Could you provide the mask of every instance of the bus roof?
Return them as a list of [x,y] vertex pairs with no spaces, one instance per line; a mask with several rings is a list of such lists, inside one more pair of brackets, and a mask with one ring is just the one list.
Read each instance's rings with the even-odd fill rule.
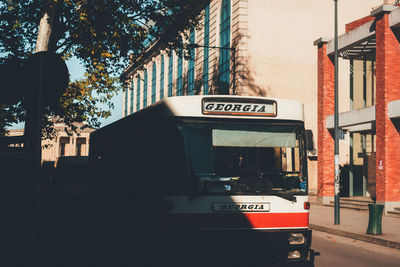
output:
[[[118,125],[123,124],[134,118],[147,118],[156,117],[160,118],[177,117],[211,118],[254,119],[288,120],[299,121],[304,121],[303,103],[296,101],[272,98],[248,96],[212,95],[198,95],[194,96],[181,96],[169,97],[155,103],[147,107],[99,129],[96,134],[101,130],[112,129]],[[211,110],[205,110],[211,106]]]
[[[153,106],[163,105],[167,106],[168,110],[171,112],[168,117],[205,117],[232,118],[274,119],[275,120],[289,120],[304,121],[304,108],[302,103],[295,101],[282,99],[248,96],[213,95],[197,95],[195,96],[184,96],[170,97],[153,104],[149,108]],[[206,109],[207,107],[211,107],[211,109]],[[267,111],[271,108],[270,112]]]
[[[219,118],[242,119],[260,119],[281,120],[304,121],[304,117],[303,104],[297,101],[273,98],[250,96],[210,95],[198,95],[194,96],[179,96],[169,97],[159,101],[149,106],[101,128],[96,131],[91,133],[91,137],[97,135],[101,132],[108,131],[112,131],[116,128],[122,127],[122,125],[129,124],[132,119],[139,118],[145,119],[158,118],[182,117],[189,118]],[[212,110],[206,110],[206,107],[212,107]]]

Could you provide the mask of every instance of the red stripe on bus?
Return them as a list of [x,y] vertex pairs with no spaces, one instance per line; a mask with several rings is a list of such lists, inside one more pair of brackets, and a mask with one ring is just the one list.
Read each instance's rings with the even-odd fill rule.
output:
[[221,214],[178,214],[171,213],[162,215],[162,226],[169,228],[250,228],[254,229],[261,228],[307,228],[309,224],[309,213],[243,213]]

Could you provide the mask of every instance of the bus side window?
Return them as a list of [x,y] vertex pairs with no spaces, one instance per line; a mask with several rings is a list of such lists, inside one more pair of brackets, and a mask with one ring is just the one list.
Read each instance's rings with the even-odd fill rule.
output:
[[135,137],[135,143],[134,148],[131,152],[134,156],[131,162],[131,164],[135,166],[134,174],[136,182],[136,186],[140,188],[144,188],[151,191],[160,191],[163,187],[163,183],[166,178],[166,171],[165,162],[174,155],[164,155],[163,151],[163,144],[171,142],[164,139],[164,131],[157,125],[161,124],[157,122],[153,122],[153,124],[148,126],[144,129],[139,129]]
[[129,162],[126,163],[131,166],[132,174],[136,188],[137,186],[139,190],[143,190],[140,188],[147,187],[148,182],[150,173],[147,172],[149,161],[150,159],[148,155],[149,154],[148,149],[148,141],[142,136],[146,133],[139,133],[134,136],[135,140],[132,142],[134,143],[132,151],[130,151],[131,156]]
[[160,147],[159,151],[162,158],[162,162],[161,166],[162,172],[163,186],[167,194],[168,193],[183,193],[187,191],[188,180],[187,169],[187,163],[184,145],[183,136],[174,124],[173,126],[166,126],[163,132],[160,142]]

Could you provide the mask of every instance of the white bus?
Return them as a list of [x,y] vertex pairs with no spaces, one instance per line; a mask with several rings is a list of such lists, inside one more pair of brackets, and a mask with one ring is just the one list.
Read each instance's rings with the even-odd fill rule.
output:
[[129,264],[129,260],[151,261],[150,266],[170,266],[164,262],[175,261],[173,265],[180,263],[187,266],[191,259],[205,267],[211,262],[242,262],[248,267],[250,263],[291,262],[306,263],[310,256],[311,232],[309,228],[309,209],[303,104],[294,101],[257,97],[229,96],[182,96],[167,98],[92,133],[90,139],[90,163],[94,171],[91,189],[97,208],[97,224],[102,234],[98,241],[114,261],[118,259],[122,264]]

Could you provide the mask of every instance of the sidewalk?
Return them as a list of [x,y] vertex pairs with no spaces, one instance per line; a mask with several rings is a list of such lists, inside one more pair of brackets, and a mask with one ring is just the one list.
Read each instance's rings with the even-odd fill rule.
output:
[[400,216],[390,215],[383,215],[382,222],[382,235],[372,235],[366,234],[367,227],[368,227],[369,213],[367,212],[341,208],[340,211],[340,225],[334,225],[334,208],[322,205],[316,204],[316,197],[311,196],[310,199],[311,204],[310,215],[310,228],[313,230],[325,232],[337,235],[381,245],[393,248],[400,249]]

